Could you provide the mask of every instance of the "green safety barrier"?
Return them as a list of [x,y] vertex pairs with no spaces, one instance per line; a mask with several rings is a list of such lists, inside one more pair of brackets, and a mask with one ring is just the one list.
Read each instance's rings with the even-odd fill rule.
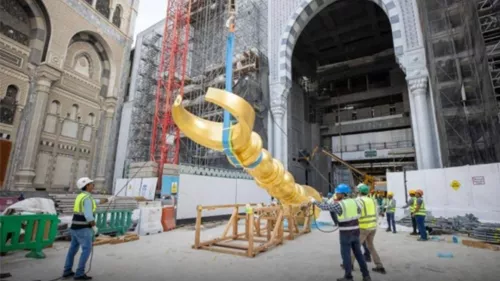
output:
[[[95,220],[96,222],[96,226],[98,229],[98,234],[112,233],[116,233],[119,235],[124,235],[131,226],[132,224],[132,210],[109,210],[107,211],[97,211]],[[106,220],[109,216],[109,221]]]
[[[59,220],[57,215],[41,214],[37,214],[35,215],[22,215],[0,216],[0,253],[5,253],[10,251],[23,250],[29,250],[31,251],[25,256],[29,258],[42,259],[46,257],[42,249],[54,243],[57,233]],[[24,229],[24,236],[21,235],[21,229]]]

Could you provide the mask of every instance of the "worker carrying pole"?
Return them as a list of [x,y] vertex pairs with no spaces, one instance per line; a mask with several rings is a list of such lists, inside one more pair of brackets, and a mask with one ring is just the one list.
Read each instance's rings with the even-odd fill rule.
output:
[[[91,193],[94,188],[93,180],[87,177],[82,177],[77,182],[77,188],[82,191],[76,198],[74,204],[74,212],[70,228],[71,242],[66,258],[63,274],[63,278],[74,276],[74,280],[90,280],[93,278],[86,275],[85,269],[87,261],[91,253],[94,237],[98,232],[95,221],[94,216],[98,204],[103,204],[114,201],[114,196],[112,196],[107,199],[98,200],[93,198]],[[76,273],[72,271],[75,255],[81,245],[82,251],[76,272]]]
[[371,281],[371,279],[366,262],[361,251],[360,234],[359,220],[361,213],[361,209],[357,201],[348,197],[351,192],[351,188],[345,184],[339,184],[335,190],[335,194],[340,201],[332,203],[323,203],[317,202],[314,198],[310,197],[310,201],[315,205],[321,209],[327,211],[335,212],[337,216],[339,229],[341,252],[345,273],[344,277],[336,280],[339,281],[348,281],[353,280],[352,272],[351,251],[353,251],[354,255],[360,266],[361,271],[363,275],[363,281]]

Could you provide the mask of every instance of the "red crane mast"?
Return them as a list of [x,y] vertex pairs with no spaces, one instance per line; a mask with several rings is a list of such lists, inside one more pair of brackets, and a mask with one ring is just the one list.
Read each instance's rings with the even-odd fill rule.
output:
[[164,164],[179,164],[180,136],[180,132],[173,120],[171,113],[172,105],[176,95],[179,94],[183,96],[184,92],[184,88],[190,30],[191,0],[167,0],[167,7],[160,59],[156,91],[155,111],[153,119],[152,138],[150,150],[150,155],[151,161],[158,163],[158,188],[161,188],[161,180],[163,173]]

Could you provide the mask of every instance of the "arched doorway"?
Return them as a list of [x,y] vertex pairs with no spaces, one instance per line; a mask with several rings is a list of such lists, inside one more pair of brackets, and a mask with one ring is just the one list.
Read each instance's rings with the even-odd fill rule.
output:
[[[400,66],[404,53],[404,30],[398,6],[392,1],[346,0],[316,1],[304,1],[292,18],[281,41],[279,57],[280,63],[279,74],[280,82],[285,88],[286,111],[283,127],[288,129],[287,144],[283,153],[290,169],[299,182],[304,182],[319,187],[326,193],[329,184],[325,180],[330,173],[330,184],[348,181],[352,183],[359,182],[342,165],[328,157],[315,155],[316,161],[308,164],[297,160],[301,158],[300,151],[311,151],[318,145],[348,161],[356,168],[373,175],[385,176],[386,170],[398,171],[417,168],[418,151],[412,128],[417,118],[411,118],[415,109],[410,99],[409,90],[404,71]],[[428,112],[427,99],[419,104]],[[427,86],[426,78],[421,84],[419,90]],[[430,144],[430,136],[423,140]],[[421,124],[430,124],[427,118]],[[421,126],[428,129],[431,125]]]

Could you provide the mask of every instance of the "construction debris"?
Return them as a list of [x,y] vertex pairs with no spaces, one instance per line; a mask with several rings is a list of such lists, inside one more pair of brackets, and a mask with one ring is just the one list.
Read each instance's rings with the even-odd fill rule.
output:
[[[448,234],[464,234],[489,243],[496,243],[500,244],[500,224],[486,223],[482,223],[472,214],[467,214],[464,216],[458,216],[450,218],[427,216],[425,220],[426,226],[431,235]],[[412,226],[410,215],[400,220],[398,224],[408,227]]]
[[139,240],[139,236],[137,234],[133,233],[128,233],[123,236],[115,237],[114,237],[103,235],[98,236],[94,242],[93,241],[93,246],[95,246],[107,244],[118,244],[133,241]]

